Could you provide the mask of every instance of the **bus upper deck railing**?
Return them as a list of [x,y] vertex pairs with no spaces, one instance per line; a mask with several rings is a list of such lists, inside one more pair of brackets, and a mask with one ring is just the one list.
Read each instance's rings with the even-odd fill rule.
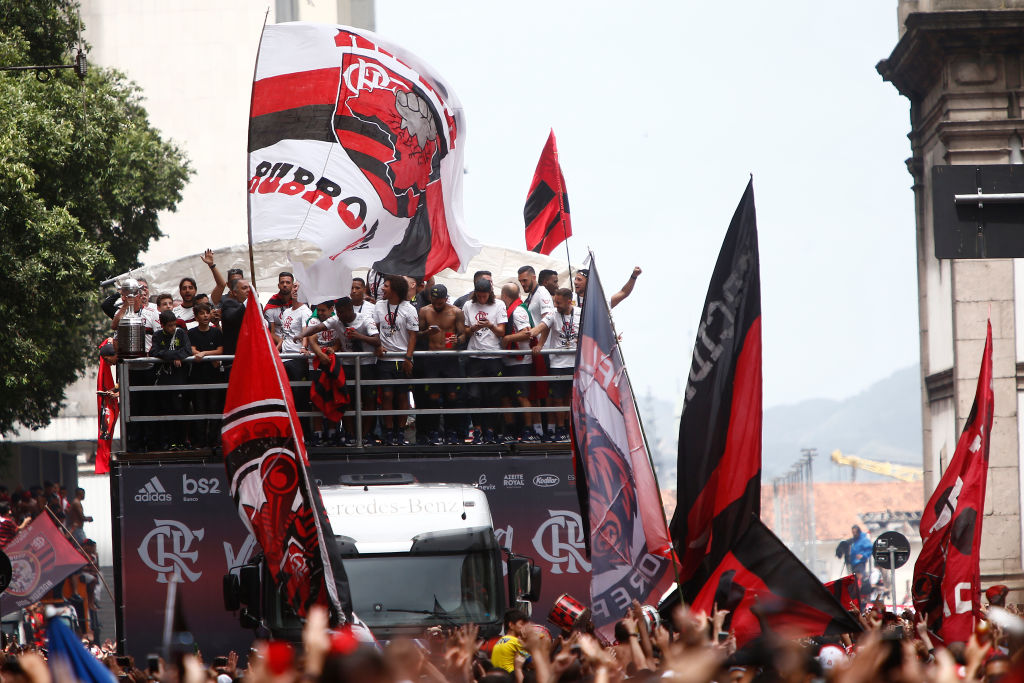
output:
[[[378,356],[373,352],[337,352],[333,354],[345,370],[345,385],[350,391],[350,403],[343,415],[354,420],[355,445],[362,447],[364,443],[363,416],[401,416],[475,414],[549,413],[569,412],[566,406],[531,406],[428,408],[414,406],[407,410],[368,408],[364,405],[364,389],[387,386],[442,385],[466,385],[472,383],[507,383],[572,382],[572,376],[548,374],[540,375],[439,378],[410,377],[399,379],[363,379],[363,358],[373,358],[379,361],[405,361],[407,356],[401,353],[388,353]],[[210,392],[227,390],[228,382],[191,382],[179,384],[151,384],[133,385],[130,368],[143,369],[173,363],[153,357],[121,359],[118,365],[118,378],[120,390],[120,425],[123,439],[129,424],[165,422],[191,422],[199,420],[220,420],[223,413],[182,412],[177,414],[159,414],[139,415],[132,411],[132,395],[151,392]],[[444,350],[414,351],[414,361],[426,362],[437,357],[479,358],[483,357],[532,356],[530,351],[501,349],[492,351]],[[181,364],[194,365],[205,363],[232,364],[234,355],[218,355],[199,358],[189,356]],[[575,349],[541,349],[538,353],[544,356],[575,355]],[[282,360],[313,360],[315,356],[309,353],[280,353]],[[308,392],[312,380],[289,380],[289,386]],[[299,417],[324,417],[320,410],[297,411]]]

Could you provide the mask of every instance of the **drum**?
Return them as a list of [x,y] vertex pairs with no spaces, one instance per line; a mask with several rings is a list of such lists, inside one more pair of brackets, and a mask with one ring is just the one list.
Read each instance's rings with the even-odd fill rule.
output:
[[566,593],[561,595],[555,602],[553,607],[548,617],[549,621],[559,627],[565,630],[571,630],[580,623],[587,621],[590,617],[590,609]]

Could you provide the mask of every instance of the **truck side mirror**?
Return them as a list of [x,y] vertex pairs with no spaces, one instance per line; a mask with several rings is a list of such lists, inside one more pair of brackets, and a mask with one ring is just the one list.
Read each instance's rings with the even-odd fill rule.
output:
[[542,571],[540,567],[531,563],[529,573],[530,583],[529,592],[526,596],[526,600],[533,602],[539,601],[542,587]]
[[240,585],[238,576],[232,573],[224,574],[222,585],[222,589],[224,606],[226,611],[237,611],[240,606]]
[[529,592],[530,570],[530,560],[520,556],[510,555],[507,560],[509,601],[509,605],[513,605],[522,600],[525,595]]

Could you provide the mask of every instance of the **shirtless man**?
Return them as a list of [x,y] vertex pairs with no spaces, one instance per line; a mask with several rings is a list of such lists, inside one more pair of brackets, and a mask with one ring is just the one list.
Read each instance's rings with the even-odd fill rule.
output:
[[72,536],[80,543],[84,541],[86,537],[84,530],[84,522],[93,522],[93,517],[85,515],[82,503],[85,496],[85,490],[82,488],[77,488],[75,498],[69,505],[66,518],[68,528],[72,532]]
[[[445,285],[435,285],[429,289],[430,304],[419,309],[419,322],[420,330],[426,333],[430,351],[456,350],[458,337],[465,332],[464,317],[460,310],[447,302],[448,294]],[[429,357],[423,366],[425,378],[457,378],[462,376],[457,356],[445,356]],[[450,409],[457,405],[459,384],[429,384],[426,389],[430,408],[442,408],[441,398],[444,394],[444,404]],[[449,419],[446,415],[446,435],[448,443],[456,443],[460,441],[459,434],[462,428],[460,417],[452,415]],[[440,431],[433,431],[428,438],[432,444],[444,443]]]

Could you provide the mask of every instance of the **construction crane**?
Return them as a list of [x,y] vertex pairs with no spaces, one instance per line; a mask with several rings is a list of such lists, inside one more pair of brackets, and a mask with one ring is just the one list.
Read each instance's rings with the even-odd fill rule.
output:
[[838,449],[831,452],[831,460],[840,465],[845,465],[853,468],[888,476],[906,482],[919,482],[923,480],[922,468],[886,462],[882,462],[868,459],[853,455],[845,455]]

